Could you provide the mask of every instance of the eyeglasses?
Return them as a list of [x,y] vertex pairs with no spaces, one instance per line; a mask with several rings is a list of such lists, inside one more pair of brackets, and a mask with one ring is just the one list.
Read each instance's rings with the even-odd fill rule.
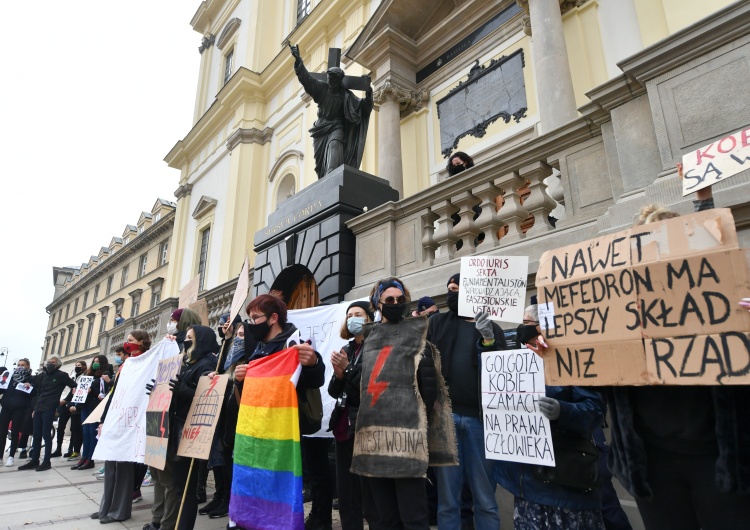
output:
[[267,321],[268,316],[264,315],[258,315],[260,316],[253,317],[249,317],[248,322],[249,324],[254,325],[263,322],[258,322],[258,318],[259,319],[265,318]]
[[533,325],[539,324],[539,321],[532,320],[528,319],[523,319],[523,323],[524,325],[528,325],[535,324]]
[[406,299],[405,295],[401,295],[397,297],[389,296],[385,298],[380,298],[380,302],[386,305],[402,304],[405,303]]

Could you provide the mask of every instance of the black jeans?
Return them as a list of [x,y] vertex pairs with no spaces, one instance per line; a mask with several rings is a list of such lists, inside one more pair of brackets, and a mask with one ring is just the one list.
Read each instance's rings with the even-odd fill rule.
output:
[[[185,491],[184,500],[177,530],[192,530],[195,525],[198,507],[197,491],[198,477],[198,460],[193,466],[192,472],[190,471],[191,459],[181,457],[180,460],[172,462],[173,479],[175,500],[179,510],[179,506]],[[170,458],[169,453],[167,458]]]
[[361,483],[364,507],[369,526],[373,530],[429,530],[429,524],[426,489],[426,480],[422,478],[388,478],[362,477]]
[[45,444],[45,452],[43,462],[49,463],[53,451],[52,446],[52,430],[55,410],[48,410],[46,411],[34,411],[33,420],[33,445],[34,459],[39,462],[41,454],[41,442],[43,437]]
[[653,492],[653,501],[636,500],[646,530],[735,530],[746,529],[750,520],[750,494],[743,495],[723,493],[717,487],[715,470],[717,455],[681,455],[654,449],[647,449],[648,480]]
[[[68,405],[58,407],[57,449],[61,449],[64,438],[66,426],[70,420],[70,428],[71,436],[68,451],[74,451],[80,454],[83,441],[83,432],[80,412],[71,415]],[[74,404],[79,411],[82,404]]]
[[11,431],[11,442],[9,456],[14,457],[18,445],[19,433],[23,425],[25,416],[27,412],[27,408],[17,408],[3,407],[0,411],[0,459],[4,454],[6,441],[10,422],[12,422]]
[[301,441],[302,463],[308,474],[311,483],[312,501],[311,513],[322,523],[332,523],[333,486],[333,479],[328,457],[328,453],[333,441],[329,438],[318,438],[302,437]]
[[363,530],[363,516],[362,497],[360,485],[360,476],[350,473],[354,444],[354,436],[347,441],[335,441],[336,461],[336,473],[339,508],[342,530]]

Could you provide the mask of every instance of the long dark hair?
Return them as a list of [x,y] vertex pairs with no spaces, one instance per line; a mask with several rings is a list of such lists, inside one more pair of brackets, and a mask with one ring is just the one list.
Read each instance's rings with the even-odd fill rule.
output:
[[[100,377],[104,374],[111,372],[111,371],[108,359],[106,355],[97,355],[93,358],[91,367],[87,370],[85,375],[89,376]],[[100,367],[96,370],[93,369],[93,365],[95,362],[99,362]]]

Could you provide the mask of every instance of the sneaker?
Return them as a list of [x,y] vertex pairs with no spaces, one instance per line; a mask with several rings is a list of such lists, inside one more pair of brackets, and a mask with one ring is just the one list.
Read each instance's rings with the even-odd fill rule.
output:
[[143,525],[142,530],[159,530],[160,527],[155,526],[153,523],[147,523]]
[[201,515],[206,515],[222,504],[222,499],[214,497],[211,501],[204,506],[199,509],[198,512]]
[[71,461],[78,459],[80,459],[80,455],[78,452],[74,451],[62,456],[67,456],[68,460]]
[[143,498],[140,491],[134,491],[132,497],[132,503],[137,503],[143,500]]
[[10,456],[9,456],[5,464],[5,467],[12,467],[14,463],[14,457]]
[[155,483],[152,478],[150,474],[151,473],[147,473],[142,482],[142,487],[152,487]]
[[220,504],[209,513],[208,514],[209,518],[213,519],[220,518],[228,516],[228,510],[229,506],[228,501],[222,500]]
[[65,458],[70,458],[74,451],[70,450],[69,450],[61,456],[63,456]]
[[49,470],[51,469],[51,463],[48,461],[46,461],[44,462],[36,468],[36,470],[37,472]]
[[19,457],[20,459],[24,459],[28,458],[27,450],[28,449],[25,448],[21,449]]
[[104,480],[105,476],[105,474],[103,473],[99,473],[94,475],[97,480]]
[[18,470],[27,470],[34,469],[39,466],[39,462],[37,461],[32,460],[18,467]]

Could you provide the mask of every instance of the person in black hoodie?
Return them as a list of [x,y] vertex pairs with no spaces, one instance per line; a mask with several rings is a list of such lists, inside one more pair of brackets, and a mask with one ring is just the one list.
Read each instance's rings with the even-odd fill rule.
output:
[[446,299],[449,311],[432,316],[429,320],[427,340],[435,344],[442,357],[442,372],[449,390],[460,458],[459,465],[435,468],[438,488],[438,525],[442,528],[456,529],[461,527],[462,484],[468,483],[474,502],[476,529],[499,528],[500,521],[495,492],[496,487],[493,475],[494,461],[488,460],[485,456],[481,398],[480,356],[483,351],[506,350],[505,336],[500,326],[489,320],[488,313],[479,313],[473,319],[458,315],[458,304],[460,285],[460,274],[454,274],[448,279]]
[[179,374],[169,383],[174,396],[170,405],[170,432],[167,457],[172,463],[173,487],[166,492],[168,497],[166,504],[178,507],[185,492],[178,530],[186,530],[194,528],[198,507],[197,490],[198,476],[197,467],[190,473],[190,459],[177,456],[179,442],[199,380],[203,376],[215,370],[219,348],[214,330],[206,326],[194,325],[187,329],[184,344],[185,355]]
[[[26,388],[35,387],[38,391],[38,399],[33,414],[33,448],[34,458],[17,469],[26,470],[36,468],[36,471],[43,471],[51,469],[50,459],[52,452],[52,426],[54,418],[55,410],[61,403],[60,397],[65,387],[74,388],[76,383],[68,374],[59,370],[62,363],[59,357],[53,356],[47,360],[44,371],[25,383]],[[44,437],[45,447],[44,459],[40,465],[38,458],[41,454],[41,445],[42,437]]]
[[29,382],[32,378],[29,360],[25,358],[18,361],[7,389],[0,389],[0,393],[3,397],[0,413],[0,457],[4,454],[9,424],[12,422],[11,435],[11,443],[8,458],[4,467],[13,466],[19,438],[19,434],[27,412],[31,404],[32,394],[18,389],[17,385]]

